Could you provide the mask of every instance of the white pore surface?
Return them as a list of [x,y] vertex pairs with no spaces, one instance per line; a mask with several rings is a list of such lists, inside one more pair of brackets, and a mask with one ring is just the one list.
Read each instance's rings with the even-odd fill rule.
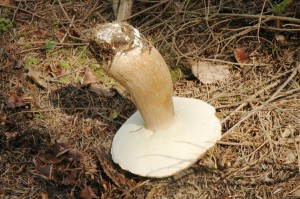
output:
[[148,177],[165,177],[170,176],[192,164],[221,138],[221,127],[219,119],[215,115],[215,108],[205,102],[199,100],[187,98],[173,97],[175,112],[175,120],[173,125],[167,129],[153,132],[144,128],[143,124],[143,120],[139,112],[134,113],[119,130],[114,137],[111,150],[113,159],[123,169],[138,175]]

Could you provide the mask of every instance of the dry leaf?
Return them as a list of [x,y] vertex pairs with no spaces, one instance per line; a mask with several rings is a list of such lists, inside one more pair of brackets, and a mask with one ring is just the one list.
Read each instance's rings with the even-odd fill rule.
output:
[[249,60],[249,54],[245,49],[240,47],[241,48],[238,48],[234,49],[234,54],[235,58],[240,65],[242,68],[243,66],[243,64],[247,63]]
[[27,13],[19,13],[16,15],[16,19],[21,21],[30,20],[32,19],[32,15]]
[[193,63],[192,64],[192,71],[193,73],[200,81],[201,82],[205,84],[209,84],[214,83],[218,81],[221,81],[229,77],[230,72],[229,71],[229,66],[225,65],[215,64],[208,62],[201,61],[197,61]]
[[7,140],[10,139],[15,138],[18,133],[19,132],[5,132],[4,135],[5,135]]
[[296,131],[296,129],[295,128],[291,126],[287,126],[281,134],[282,138],[287,138],[291,136],[293,136]]
[[27,74],[28,77],[38,86],[44,89],[48,87],[48,85],[46,81],[42,78],[42,74],[39,72],[30,70]]
[[53,165],[41,165],[38,161],[34,160],[34,163],[36,167],[37,172],[41,175],[40,176],[48,180],[57,180],[56,172],[55,171],[53,167]]
[[73,170],[62,180],[62,184],[67,185],[74,184],[75,180],[77,176],[77,174],[76,170]]
[[136,186],[136,182],[132,179],[126,177],[125,173],[127,173],[124,171],[119,169],[113,161],[111,156],[109,148],[101,145],[99,145],[98,148],[98,150],[96,154],[101,165],[105,174],[108,176],[117,187],[123,190],[129,190]]
[[82,128],[82,132],[86,133],[90,133],[92,131],[93,127],[91,126],[83,126]]
[[22,67],[22,63],[23,65],[22,60],[15,60],[12,67],[14,69],[21,69]]
[[91,83],[89,87],[89,89],[90,91],[95,93],[100,96],[105,97],[113,97],[116,93],[112,91],[107,87],[104,85],[97,83]]
[[300,198],[300,188],[298,188],[294,193],[294,195],[296,198]]
[[14,5],[14,4],[13,0],[1,0],[2,3],[8,5]]
[[62,67],[58,66],[60,65],[51,64],[49,67],[50,71],[49,71],[52,76],[54,77],[61,76],[62,75],[62,71],[63,71]]
[[80,198],[85,199],[95,199],[99,197],[95,194],[90,186],[86,186],[83,190],[80,191]]
[[25,165],[21,165],[21,166],[16,172],[16,174],[20,174],[24,173],[25,169],[26,171],[26,166]]
[[74,161],[83,162],[84,160],[84,155],[79,151],[75,149],[70,149],[68,152],[67,159],[68,157],[69,161]]
[[286,39],[284,35],[275,35],[275,37],[276,41],[277,41],[281,44],[282,44],[286,43]]
[[44,199],[48,199],[48,195],[45,193],[41,193],[41,198]]
[[53,145],[53,149],[52,149],[54,153],[56,156],[57,157],[58,157],[63,154],[69,151],[72,147],[72,146],[67,143],[61,143],[57,141],[55,141],[55,143]]
[[7,122],[7,115],[4,113],[0,113],[0,124],[3,125]]
[[285,164],[290,164],[296,161],[297,157],[296,159],[296,156],[292,150],[288,149],[287,148],[284,152],[285,160]]
[[59,158],[55,156],[57,155],[50,153],[43,153],[38,155],[39,160],[40,160],[45,163],[50,164],[55,164],[60,163],[63,159],[64,158]]
[[56,31],[55,34],[55,35],[57,39],[60,43],[64,42],[65,38],[66,38],[65,33],[66,35],[66,31],[64,29],[60,29]]
[[11,93],[7,101],[7,107],[13,109],[19,107],[23,107],[27,105],[27,103],[20,97],[13,93],[12,95]]
[[83,78],[81,82],[82,85],[87,85],[92,83],[96,83],[98,80],[96,76],[91,69],[88,68],[87,67]]

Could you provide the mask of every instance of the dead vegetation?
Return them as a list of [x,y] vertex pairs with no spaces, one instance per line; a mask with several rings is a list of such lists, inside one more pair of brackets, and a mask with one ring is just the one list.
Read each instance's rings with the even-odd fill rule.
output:
[[[120,126],[136,109],[127,93],[113,80],[104,73],[100,64],[92,57],[86,40],[80,37],[81,31],[98,23],[111,22],[114,18],[111,4],[107,1],[85,1],[51,0],[45,1],[5,0],[0,2],[0,160],[0,198],[170,198],[300,198],[300,104],[300,2],[294,1],[282,12],[274,16],[276,5],[280,5],[280,1],[245,0],[211,1],[174,0],[168,1],[136,1],[129,22],[140,30],[160,51],[170,67],[174,85],[174,95],[202,99],[215,106],[223,126],[223,139],[198,162],[189,169],[171,178],[158,180],[141,178],[122,171],[112,163],[107,150],[114,134]],[[196,60],[207,61],[213,63],[224,64],[230,67],[230,75],[225,81],[212,84],[205,84],[195,78],[190,69],[191,63]],[[91,91],[91,87],[80,83],[86,73],[87,68],[91,68],[98,79],[98,90],[109,92],[106,97]],[[79,159],[69,156],[75,152]]]

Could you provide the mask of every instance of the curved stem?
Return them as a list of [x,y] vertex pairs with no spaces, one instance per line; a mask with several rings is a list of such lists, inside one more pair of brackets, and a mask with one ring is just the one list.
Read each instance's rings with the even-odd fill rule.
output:
[[112,65],[108,71],[110,75],[123,85],[131,94],[136,105],[143,118],[146,128],[155,131],[169,127],[173,121],[174,117],[174,112],[172,96],[172,82],[168,68],[164,60],[158,51],[154,47],[149,51],[141,52],[137,49],[125,54],[117,54],[114,59]]
[[[160,53],[152,46],[151,46],[142,40],[138,31],[131,26],[125,23],[108,23],[99,25],[91,29],[86,32],[87,38],[93,41],[92,44],[95,49],[99,49],[103,56],[106,56],[107,63],[104,67],[107,72],[130,92],[137,107],[143,118],[146,128],[150,130],[155,131],[169,127],[172,123],[174,119],[174,112],[172,94],[172,82],[168,67]],[[146,51],[146,46],[150,47]]]

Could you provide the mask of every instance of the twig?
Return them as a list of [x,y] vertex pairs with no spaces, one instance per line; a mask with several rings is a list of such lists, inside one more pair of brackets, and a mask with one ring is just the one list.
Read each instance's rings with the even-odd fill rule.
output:
[[[246,120],[254,114],[261,110],[269,103],[275,99],[277,95],[286,85],[290,83],[290,82],[296,75],[300,70],[300,65],[298,65],[294,70],[287,80],[279,87],[276,91],[267,101],[262,103],[263,104],[255,108],[249,112],[247,113],[235,124],[222,135],[222,137],[226,136],[228,134],[239,125],[244,121]],[[244,102],[242,105],[238,107],[235,111],[238,110],[244,106]],[[222,119],[222,123],[228,119],[228,115],[223,121]],[[275,85],[271,87],[271,88],[275,86]]]
[[263,5],[261,11],[258,24],[257,34],[258,42],[261,43],[260,40],[260,35],[259,37],[260,31],[260,29],[262,21],[263,10],[264,10],[267,0],[265,0]]
[[48,19],[36,14],[25,9],[20,8],[15,6],[11,6],[6,4],[0,4],[0,8],[2,6],[3,7],[12,8],[13,9],[17,9],[32,15],[32,16],[40,18],[45,20],[49,20]]
[[263,19],[272,20],[276,20],[287,21],[291,22],[300,23],[300,19],[288,17],[279,16],[269,15],[258,15],[242,14],[235,14],[223,13],[219,13],[214,15],[215,16],[232,17],[250,18],[254,18],[259,19],[259,18]]
[[167,2],[169,2],[169,0],[164,0],[150,7],[139,12],[132,15],[131,16],[124,19],[125,21],[137,16],[150,10],[156,7],[158,7],[158,6]]
[[72,22],[72,21],[65,10],[61,2],[61,0],[58,0],[59,6],[60,4],[61,9],[63,12],[65,16],[68,20],[70,24],[69,26],[72,27],[73,26],[77,34],[81,36],[81,31],[79,31],[79,30]]
[[279,83],[279,81],[276,81],[271,84],[264,88],[263,88],[252,95],[246,99],[244,103],[243,103],[239,106],[225,118],[221,121],[221,123],[225,123],[231,116],[232,115],[240,110],[247,105],[248,105],[248,103],[252,101],[258,96],[262,94],[266,91],[278,85]]

